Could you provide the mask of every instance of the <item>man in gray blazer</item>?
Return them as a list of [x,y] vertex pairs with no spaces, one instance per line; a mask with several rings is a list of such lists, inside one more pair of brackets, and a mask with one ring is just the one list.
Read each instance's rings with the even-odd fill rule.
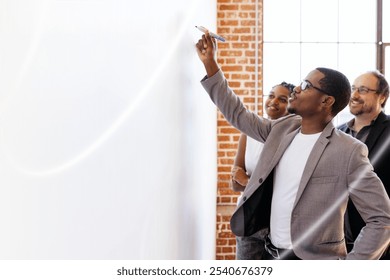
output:
[[[248,236],[263,228],[269,228],[270,232],[265,247],[266,255],[265,259],[379,259],[390,239],[390,202],[382,183],[374,172],[367,156],[368,152],[366,146],[352,137],[334,128],[332,118],[347,105],[351,94],[350,84],[343,74],[332,69],[318,68],[310,72],[301,84],[295,88],[290,100],[289,111],[293,114],[274,121],[263,118],[248,110],[230,88],[215,59],[216,50],[214,41],[207,32],[196,45],[198,55],[205,67],[207,75],[201,82],[212,100],[231,124],[245,134],[264,143],[263,152],[238,205],[231,219],[231,230],[238,236]],[[344,238],[344,216],[349,198],[352,200],[366,224],[362,229],[355,243],[352,251],[347,254]]]

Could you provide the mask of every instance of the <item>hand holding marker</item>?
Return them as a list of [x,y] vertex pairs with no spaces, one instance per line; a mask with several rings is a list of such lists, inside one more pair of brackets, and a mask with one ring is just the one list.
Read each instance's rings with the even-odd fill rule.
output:
[[[220,41],[225,42],[226,40],[222,37],[212,32],[209,32],[210,36]],[[208,32],[208,29],[204,28],[206,27],[200,26],[195,26],[196,28],[204,33]]]

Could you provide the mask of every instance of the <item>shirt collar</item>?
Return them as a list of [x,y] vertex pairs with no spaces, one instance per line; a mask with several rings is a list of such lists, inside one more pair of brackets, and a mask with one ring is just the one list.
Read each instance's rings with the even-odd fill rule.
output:
[[[351,120],[347,122],[347,125],[350,130],[354,130],[353,127],[354,129],[355,118],[351,119]],[[368,125],[364,127],[372,126],[375,122],[379,115],[378,113],[378,116],[377,116],[373,119],[369,125]]]

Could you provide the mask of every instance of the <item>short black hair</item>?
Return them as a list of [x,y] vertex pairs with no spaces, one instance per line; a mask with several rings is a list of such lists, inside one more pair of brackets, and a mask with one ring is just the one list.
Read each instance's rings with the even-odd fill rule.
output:
[[335,102],[332,108],[332,115],[335,116],[347,106],[349,102],[351,95],[351,86],[349,81],[345,75],[338,71],[330,68],[319,67],[315,69],[324,74],[324,77],[318,82],[323,90],[335,98]]

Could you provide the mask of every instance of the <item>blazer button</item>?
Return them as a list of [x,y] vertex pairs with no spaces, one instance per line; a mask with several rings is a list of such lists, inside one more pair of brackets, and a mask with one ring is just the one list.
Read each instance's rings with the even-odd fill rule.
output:
[[243,198],[244,203],[247,199],[247,197],[245,195]]
[[261,184],[263,183],[263,179],[261,177],[259,180],[260,185]]

